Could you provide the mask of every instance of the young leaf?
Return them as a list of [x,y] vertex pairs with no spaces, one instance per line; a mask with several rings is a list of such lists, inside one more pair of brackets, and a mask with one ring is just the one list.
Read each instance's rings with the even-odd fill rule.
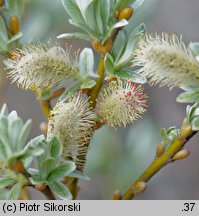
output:
[[0,117],[3,116],[8,116],[8,109],[6,104],[4,104],[0,112]]
[[89,73],[92,72],[93,72],[94,68],[94,57],[92,49],[86,48],[81,52],[80,57],[80,74],[82,77],[84,79],[89,76]]
[[40,170],[40,174],[43,179],[46,179],[51,171],[55,168],[56,162],[57,161],[53,158],[49,158],[45,160],[44,160],[41,165]]
[[85,26],[85,22],[81,12],[75,0],[62,0],[62,3],[67,13],[76,21],[80,24],[84,24]]
[[64,33],[58,36],[57,38],[60,39],[66,38],[67,39],[72,38],[73,39],[77,39],[75,38],[80,39],[81,39],[85,40],[90,41],[90,39],[88,35],[83,33],[76,32],[74,33]]
[[125,50],[127,42],[127,36],[126,29],[125,31],[124,29],[120,31],[116,39],[114,46],[114,50],[116,54],[116,58],[115,61],[117,62],[122,56]]
[[20,150],[22,149],[25,144],[30,132],[32,125],[32,120],[28,120],[24,125],[19,134],[17,141],[17,149]]
[[41,184],[45,183],[45,180],[40,177],[36,176],[32,177],[29,178],[29,179],[33,185]]
[[62,183],[58,181],[53,181],[55,182],[48,182],[48,185],[53,193],[60,198],[64,200],[71,200],[72,198],[72,196],[68,188]]
[[49,180],[47,181],[52,181],[59,180],[59,179],[64,177],[67,176],[76,169],[76,166],[74,162],[73,162],[67,161],[69,162],[66,162],[62,164],[61,164],[52,171],[49,175],[47,179]]
[[192,51],[195,56],[199,56],[199,42],[191,42],[189,45],[189,49]]
[[82,84],[78,83],[76,84],[70,88],[68,89],[62,94],[58,100],[58,103],[63,102],[65,102],[70,96],[72,94],[78,89],[79,89],[81,85]]
[[58,138],[59,137],[55,137],[51,139],[50,147],[51,155],[51,156],[57,160],[59,160],[60,157],[62,152],[62,147],[60,142]]
[[21,182],[17,182],[19,183],[16,183],[8,193],[8,200],[17,200],[20,194],[21,189],[23,185],[23,183]]
[[7,45],[8,37],[6,27],[3,19],[0,15],[0,49],[1,49],[5,51],[7,50]]
[[8,40],[7,44],[9,45],[17,40],[19,40],[23,35],[23,33],[21,32],[19,32],[13,36]]
[[2,189],[6,189],[4,188],[15,183],[17,181],[13,179],[8,177],[9,178],[4,177],[6,178],[0,178],[0,192]]
[[117,4],[117,8],[118,10],[122,10],[124,8],[129,6],[135,2],[137,0],[119,0]]
[[92,88],[96,85],[96,81],[92,80],[89,80],[85,82],[81,85],[81,89],[88,89]]
[[105,57],[104,63],[105,69],[107,73],[108,74],[113,75],[114,73],[114,60],[112,56],[108,53],[107,53]]
[[195,131],[199,131],[199,116],[197,116],[194,118],[193,119],[191,122],[192,130]]
[[90,180],[90,178],[82,173],[76,170],[71,173],[67,175],[70,177],[72,177],[84,180]]
[[1,160],[5,161],[7,157],[6,150],[4,145],[2,141],[1,140],[0,138],[0,160]]
[[144,0],[136,0],[132,5],[132,6],[134,10],[135,11],[137,11],[141,6],[142,8],[143,3],[144,5]]
[[23,15],[24,11],[24,0],[7,0],[8,6],[12,11],[14,15],[21,17],[19,16]]
[[177,102],[184,103],[190,103],[199,102],[199,89],[196,89],[190,92],[184,92],[180,94],[177,98]]
[[143,84],[147,82],[146,78],[140,75],[135,73],[132,71],[127,70],[123,70],[123,71],[116,72],[115,74],[122,79],[126,80],[130,80],[135,83],[138,83]]

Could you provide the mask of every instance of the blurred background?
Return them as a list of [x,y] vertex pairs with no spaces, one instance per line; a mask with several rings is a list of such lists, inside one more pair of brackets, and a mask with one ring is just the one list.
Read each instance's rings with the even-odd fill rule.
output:
[[[105,127],[96,132],[92,141],[85,173],[92,179],[88,182],[80,181],[80,189],[79,199],[111,199],[115,190],[120,190],[122,193],[142,172],[151,162],[154,158],[157,145],[161,139],[160,134],[160,128],[164,127],[167,128],[174,125],[179,126],[184,118],[186,105],[176,103],[176,97],[180,92],[179,88],[171,91],[167,88],[150,87],[145,84],[145,89],[149,97],[149,106],[148,111],[143,118],[138,123],[127,128],[119,128],[116,130]],[[147,0],[143,8],[135,14],[129,29],[130,32],[137,25],[143,21],[146,25],[148,32],[162,32],[175,33],[183,36],[183,40],[187,44],[191,41],[199,41],[199,30],[198,25],[199,15],[198,11],[199,7],[199,0]],[[199,145],[198,134],[188,143],[187,148],[191,150],[191,155],[185,160],[174,163],[167,166],[154,176],[149,182],[147,191],[135,199],[199,199]],[[74,31],[74,27],[68,24],[68,18],[63,8],[60,0],[26,0],[26,14],[23,20],[23,43],[38,40],[56,40],[56,36],[62,33]],[[10,110],[17,110],[18,114],[24,119],[33,118],[33,127],[30,139],[31,138],[40,134],[39,125],[44,119],[41,109],[35,98],[34,94],[29,91],[23,91],[15,86],[10,84],[9,80],[1,79],[0,104],[7,103]],[[67,43],[72,46],[74,50],[90,45],[84,41],[78,40],[62,40],[63,46]],[[34,193],[32,198],[37,199],[42,198],[39,193]]]

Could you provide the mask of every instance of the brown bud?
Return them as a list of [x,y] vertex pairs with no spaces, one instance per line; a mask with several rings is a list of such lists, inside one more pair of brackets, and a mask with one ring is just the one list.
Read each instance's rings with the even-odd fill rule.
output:
[[25,168],[24,169],[24,165],[22,161],[17,161],[16,165],[15,166],[15,172],[22,172],[20,173],[24,172]]
[[144,182],[139,182],[134,186],[133,191],[134,195],[136,195],[145,191],[147,187],[147,184]]
[[183,122],[180,132],[180,137],[178,138],[183,139],[185,139],[191,135],[193,131],[192,132],[192,128],[191,125],[188,124],[186,118],[185,119]]
[[99,52],[105,55],[107,52],[106,48],[102,45],[101,44],[99,41],[95,40],[93,40],[92,43],[93,48]]
[[114,81],[118,79],[115,77],[107,77],[106,79],[106,83],[107,81],[108,83]]
[[42,134],[47,134],[48,128],[48,124],[46,122],[42,122],[40,125],[40,130],[44,133]]
[[85,88],[87,89],[80,89],[77,91],[81,94],[88,94],[90,90],[91,89]]
[[119,19],[120,20],[124,19],[128,20],[132,17],[133,13],[133,8],[129,7],[127,7],[122,10],[121,11],[119,14],[118,20]]
[[114,14],[114,17],[117,19],[120,13],[117,9]]
[[116,191],[114,194],[112,199],[115,200],[121,200],[122,199],[122,195],[120,191]]
[[156,151],[156,156],[158,159],[161,155],[162,157],[163,152],[164,154],[165,148],[165,147],[163,143],[162,142],[158,144]]
[[55,91],[50,98],[51,100],[54,99],[58,98],[59,97],[64,93],[65,89],[64,87],[62,88],[61,88]]
[[19,31],[19,20],[17,16],[11,16],[10,19],[10,24],[11,30],[13,34],[17,34]]
[[184,159],[188,157],[190,153],[188,150],[182,149],[184,150],[181,150],[174,155],[172,159],[174,161],[180,160]]
[[0,7],[3,6],[4,0],[0,0]]
[[43,191],[46,187],[46,185],[44,184],[37,184],[36,186],[35,184],[35,189],[41,191]]
[[104,47],[108,53],[109,52],[111,51],[113,46],[113,42],[111,38],[110,38],[106,40],[104,44]]

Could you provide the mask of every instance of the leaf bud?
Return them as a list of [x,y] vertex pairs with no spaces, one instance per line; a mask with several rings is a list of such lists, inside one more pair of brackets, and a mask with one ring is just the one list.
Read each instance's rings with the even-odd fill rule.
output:
[[128,20],[132,17],[133,13],[133,8],[129,7],[127,7],[122,10],[121,11],[119,14],[118,19],[120,20],[124,19]]
[[181,150],[174,155],[172,159],[174,161],[180,160],[184,159],[188,157],[190,153],[188,150],[182,149],[184,150]]
[[40,130],[43,132],[41,133],[47,134],[48,128],[48,124],[46,122],[42,122],[40,125]]
[[147,184],[144,182],[138,182],[134,187],[133,189],[134,195],[140,194],[141,193],[145,191],[147,187]]
[[46,185],[44,184],[37,184],[36,186],[35,184],[35,189],[41,191],[43,191],[46,187]]
[[163,155],[164,151],[165,151],[165,147],[163,143],[164,142],[162,142],[158,144],[156,151],[156,157],[158,158]]
[[114,16],[117,20],[118,18],[120,13],[117,9],[114,14]]
[[113,42],[111,38],[110,38],[106,40],[104,44],[104,47],[108,53],[109,52],[111,51],[113,46]]
[[115,200],[121,200],[122,199],[122,195],[120,191],[117,190],[114,194],[112,199]]
[[3,6],[4,0],[0,0],[0,7]]
[[19,31],[19,20],[17,16],[11,16],[10,19],[10,24],[11,30],[14,35],[18,33]]
[[105,55],[107,52],[106,48],[102,45],[101,44],[98,40],[93,40],[92,43],[93,48],[99,52]]
[[192,132],[192,128],[191,125],[188,124],[186,118],[185,119],[183,122],[180,132],[180,137],[181,139],[185,139],[191,135],[193,131]]

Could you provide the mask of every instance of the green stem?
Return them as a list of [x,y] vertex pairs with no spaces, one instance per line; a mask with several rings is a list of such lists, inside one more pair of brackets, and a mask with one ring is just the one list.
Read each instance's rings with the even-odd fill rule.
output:
[[146,182],[150,180],[157,172],[167,164],[168,164],[174,155],[193,137],[196,133],[196,132],[191,131],[191,133],[182,134],[178,136],[165,152],[163,155],[153,161],[151,164],[141,175],[127,190],[124,194],[122,199],[126,200],[130,200],[134,198],[135,196],[133,189],[139,181],[140,182]]
[[100,62],[99,63],[98,72],[98,76],[99,76],[96,82],[96,85],[91,94],[89,99],[91,107],[94,108],[95,108],[97,100],[97,98],[101,89],[102,85],[103,85],[104,75],[104,69],[105,71],[104,64],[104,56],[101,56]]

